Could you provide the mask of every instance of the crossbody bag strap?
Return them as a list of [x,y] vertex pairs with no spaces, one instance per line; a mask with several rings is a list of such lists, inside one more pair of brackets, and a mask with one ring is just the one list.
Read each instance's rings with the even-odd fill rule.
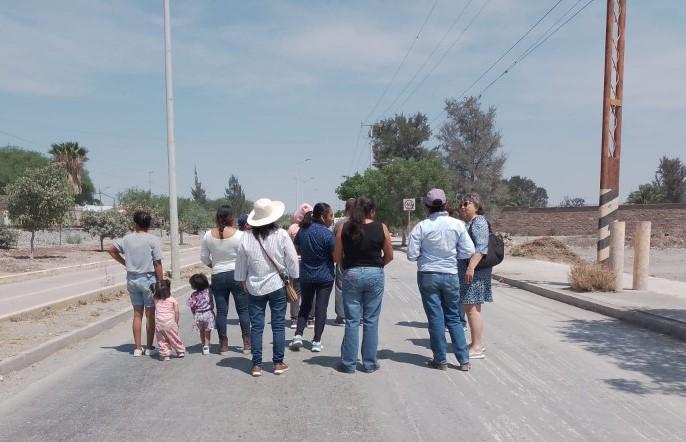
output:
[[262,250],[269,260],[273,266],[274,266],[278,273],[281,273],[284,269],[279,266],[266,250],[262,242],[259,238],[256,238]]

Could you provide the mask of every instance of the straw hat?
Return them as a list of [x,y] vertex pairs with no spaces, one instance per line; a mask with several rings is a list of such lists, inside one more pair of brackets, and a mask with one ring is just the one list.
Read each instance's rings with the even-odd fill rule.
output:
[[264,226],[273,223],[282,217],[285,211],[285,204],[280,201],[273,201],[267,198],[262,198],[255,201],[253,210],[249,215],[247,221],[250,226],[257,227]]

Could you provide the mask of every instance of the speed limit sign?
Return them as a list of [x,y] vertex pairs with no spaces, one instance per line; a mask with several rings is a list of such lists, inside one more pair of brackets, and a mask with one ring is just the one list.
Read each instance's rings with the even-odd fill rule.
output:
[[404,211],[415,211],[415,199],[413,198],[411,199],[403,199],[403,205]]

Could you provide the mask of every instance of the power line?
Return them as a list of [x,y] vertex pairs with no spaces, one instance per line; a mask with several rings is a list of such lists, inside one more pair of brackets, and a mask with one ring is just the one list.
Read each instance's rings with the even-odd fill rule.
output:
[[436,62],[432,68],[403,101],[398,108],[402,108],[409,100],[414,94],[434,72],[447,56],[450,51],[459,43],[464,35],[470,28],[483,11],[487,5],[491,0],[485,0],[480,8],[467,25],[444,53],[440,59]]
[[428,63],[461,19],[463,16],[466,10],[474,0],[468,0],[464,6],[460,11],[458,15],[441,39],[440,39],[438,43],[430,53],[421,66],[419,67],[411,78],[396,97],[382,113],[381,116],[386,115],[409,88],[412,83]]
[[[528,30],[520,36],[518,40],[512,45],[482,73],[466,88],[457,97],[463,97],[480,81],[499,63],[520,43],[544,20],[565,0],[559,0],[549,8],[534,24],[530,26]],[[437,121],[446,112],[443,109],[438,115],[431,120],[430,125]]]
[[386,86],[381,95],[376,102],[372,109],[369,113],[364,120],[368,120],[374,113],[379,105],[385,97],[392,84],[395,80],[399,72],[419,39],[422,32],[425,26],[432,15],[439,0],[435,0],[433,5],[430,9],[421,26],[417,34],[405,55],[395,71],[391,79]]
[[359,145],[361,137],[363,125],[362,127],[362,122],[361,121],[356,141],[351,162],[349,169],[350,170],[352,171],[354,166],[355,166],[357,158],[359,154]]
[[27,139],[10,133],[3,131],[0,130],[0,134],[4,134],[5,135],[16,139],[22,141],[30,143],[36,145],[40,144],[39,143]]

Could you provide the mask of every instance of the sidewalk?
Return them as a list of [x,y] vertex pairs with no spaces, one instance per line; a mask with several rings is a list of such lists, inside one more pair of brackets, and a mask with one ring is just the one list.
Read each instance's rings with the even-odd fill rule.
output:
[[630,322],[640,326],[686,340],[686,283],[659,278],[650,277],[648,285],[649,291],[636,291],[631,289],[632,278],[630,274],[624,274],[624,291],[616,293],[579,293],[571,290],[568,281],[569,265],[530,259],[507,256],[503,262],[494,268],[493,277],[497,280],[563,302]]

